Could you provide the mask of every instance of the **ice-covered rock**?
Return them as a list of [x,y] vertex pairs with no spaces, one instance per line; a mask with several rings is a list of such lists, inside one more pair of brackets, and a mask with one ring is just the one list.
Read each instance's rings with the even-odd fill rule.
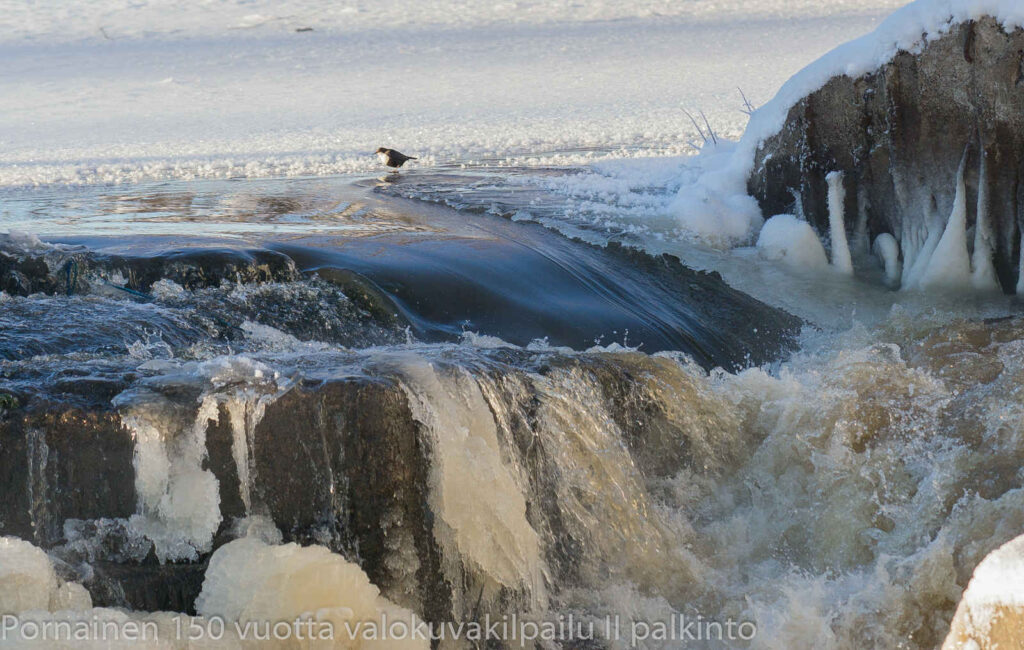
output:
[[[903,284],[918,288],[924,271],[932,265],[933,288],[949,288],[949,271],[955,266],[959,277],[952,284],[977,290],[1024,290],[1024,280],[1019,276],[1022,209],[1018,195],[1024,146],[1024,6],[1016,0],[918,0],[893,13],[874,32],[836,48],[793,76],[768,103],[753,113],[741,140],[733,147],[697,159],[697,176],[682,183],[672,209],[686,233],[708,244],[744,245],[755,237],[760,224],[755,212],[744,231],[736,209],[753,197],[763,216],[786,213],[805,217],[823,237],[832,227],[828,205],[841,197],[836,184],[827,182],[830,174],[842,173],[845,229],[853,234],[854,253],[866,253],[867,243],[881,234],[892,234],[899,246]],[[951,232],[940,256],[956,243],[955,260],[931,260],[955,207],[960,166],[965,153],[963,205],[965,229],[973,239]],[[964,282],[960,258],[970,258],[969,280]],[[845,254],[838,250],[839,267],[845,266]]]
[[[864,214],[870,238],[886,233],[896,238],[902,255],[902,287],[945,290],[995,289],[997,280],[1004,290],[1012,292],[1018,284],[1020,225],[1024,218],[1018,190],[1024,145],[1024,34],[1020,27],[1019,3],[921,0],[894,15],[873,34],[838,49],[795,76],[753,120],[744,141],[753,162],[748,174],[748,189],[766,214],[793,212],[802,214],[822,232],[829,230],[829,198],[836,199],[828,175],[841,172],[846,181],[845,214]],[[966,235],[974,227],[973,242]]]
[[1024,596],[1019,589],[1024,582],[1024,536],[1010,541],[989,554],[977,567],[957,609],[949,634],[942,646],[942,650],[994,650],[998,648],[1018,648],[1024,644]]

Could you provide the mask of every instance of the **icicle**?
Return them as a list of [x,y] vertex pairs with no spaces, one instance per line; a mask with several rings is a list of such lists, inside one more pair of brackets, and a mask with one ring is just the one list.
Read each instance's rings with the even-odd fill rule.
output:
[[898,286],[900,276],[899,245],[895,238],[890,233],[881,233],[875,240],[873,246],[873,252],[883,264],[885,271],[885,281],[888,286],[893,287]]
[[132,393],[124,393],[114,400],[120,408],[122,422],[132,433],[135,443],[134,457],[135,485],[138,512],[130,518],[130,528],[152,540],[158,561],[194,560],[212,548],[213,537],[221,522],[219,483],[212,471],[205,467],[207,424],[217,418],[217,402],[213,396],[204,397],[192,422],[185,426],[171,415],[175,408],[165,397],[153,394],[142,400]]
[[255,455],[255,430],[265,414],[268,398],[251,391],[241,390],[237,393],[223,398],[223,404],[228,414],[232,432],[232,455],[235,462],[239,483],[239,492],[247,515],[253,514],[252,491],[255,480],[253,473],[253,459]]
[[972,284],[974,288],[983,291],[999,291],[999,285],[993,263],[995,243],[989,212],[989,192],[986,154],[983,149],[980,156],[979,183],[977,206],[977,216],[975,229],[974,250],[972,260]]
[[825,177],[829,185],[828,198],[828,205],[832,251],[832,265],[841,272],[848,275],[852,275],[853,271],[852,261],[845,230],[844,208],[845,202],[845,189],[843,185],[843,174],[839,172],[832,172]]
[[[904,269],[904,278],[902,286],[905,289],[919,288],[922,277],[930,262],[943,233],[942,225],[937,223],[934,218],[929,218],[930,223],[925,232],[926,234],[924,240],[917,249],[917,253],[912,263],[908,262]],[[917,232],[917,241],[921,240],[921,233]]]
[[920,249],[920,242],[914,229],[909,225],[905,219],[902,228],[902,236],[900,240],[903,256],[902,286],[908,289],[911,278],[911,272],[916,263],[917,256]]
[[968,289],[971,284],[971,266],[967,246],[966,230],[967,208],[965,177],[967,154],[965,149],[957,174],[956,189],[953,208],[941,238],[930,256],[920,280],[920,288],[957,289]]

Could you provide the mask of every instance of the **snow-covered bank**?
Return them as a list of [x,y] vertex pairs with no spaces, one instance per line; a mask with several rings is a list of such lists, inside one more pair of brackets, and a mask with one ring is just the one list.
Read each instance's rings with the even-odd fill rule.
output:
[[481,3],[470,0],[426,0],[418,3],[399,0],[356,1],[304,0],[277,3],[272,0],[222,0],[215,2],[170,2],[166,0],[114,0],[72,4],[55,0],[27,3],[6,0],[0,3],[0,42],[41,42],[45,43],[124,38],[169,38],[218,36],[226,29],[259,36],[305,28],[336,33],[352,33],[383,29],[414,29],[426,27],[481,27],[499,24],[536,25],[555,23],[577,23],[653,17],[713,21],[728,17],[746,20],[751,18],[826,17],[838,14],[869,14],[878,8],[898,6],[898,2],[882,0],[838,0],[824,5],[816,0],[740,0],[681,2],[670,0],[636,0],[625,4],[616,0],[588,0],[584,2],[550,2],[543,0],[516,0],[512,2]]
[[523,3],[505,8],[450,1],[428,3],[222,3],[168,7],[161,3],[91,3],[87,5],[1,3],[0,55],[6,64],[0,83],[0,185],[131,182],[144,179],[321,174],[377,169],[371,152],[384,143],[421,154],[421,164],[524,158],[564,164],[587,162],[598,157],[685,152],[697,135],[684,110],[704,110],[721,137],[738,137],[747,119],[738,87],[755,103],[764,102],[787,76],[835,44],[869,30],[898,0],[833,3],[826,9],[813,2],[786,3],[775,0],[619,3]]

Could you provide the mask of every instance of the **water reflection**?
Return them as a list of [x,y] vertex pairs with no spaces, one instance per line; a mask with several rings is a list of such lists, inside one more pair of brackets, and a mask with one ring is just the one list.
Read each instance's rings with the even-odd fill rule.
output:
[[337,233],[355,237],[371,234],[429,228],[385,207],[374,205],[369,188],[352,177],[172,182],[128,186],[58,187],[8,189],[0,193],[0,231],[22,231],[44,236],[158,235],[224,237]]

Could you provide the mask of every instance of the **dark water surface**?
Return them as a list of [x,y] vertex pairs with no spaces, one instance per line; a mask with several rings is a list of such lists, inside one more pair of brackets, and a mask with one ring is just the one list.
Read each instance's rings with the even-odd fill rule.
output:
[[[380,178],[330,178],[181,182],[128,187],[25,190],[10,193],[4,201],[3,225],[8,229],[38,234],[46,241],[81,247],[98,255],[166,259],[187,251],[271,250],[289,256],[302,273],[354,272],[361,286],[384,297],[415,337],[426,342],[458,339],[465,331],[494,336],[518,346],[545,339],[549,345],[579,348],[617,343],[647,351],[678,350],[691,354],[701,365],[735,367],[772,358],[785,346],[795,321],[727,287],[717,276],[690,271],[672,257],[655,258],[616,246],[604,248],[569,239],[535,224],[514,221],[485,211],[458,211],[448,206],[394,196],[402,183],[443,193],[458,191],[459,173],[432,176],[396,175]],[[510,192],[506,202],[538,199]],[[483,200],[491,200],[496,190],[491,186]]]

